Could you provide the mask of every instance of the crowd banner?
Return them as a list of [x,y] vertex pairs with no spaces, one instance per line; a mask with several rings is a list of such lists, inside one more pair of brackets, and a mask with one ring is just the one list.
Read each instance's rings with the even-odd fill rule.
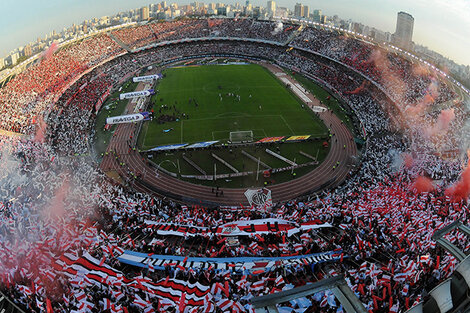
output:
[[187,143],[182,143],[184,144],[177,144],[169,145],[159,146],[151,149],[148,151],[155,151],[172,150],[179,149],[184,147],[188,145]]
[[192,144],[191,145],[186,147],[187,148],[203,148],[208,147],[218,142],[219,141],[209,141],[205,142],[201,142]]
[[105,100],[111,93],[112,87],[109,87],[106,91],[100,98],[95,105],[95,113],[97,113],[100,109]]
[[161,74],[155,74],[153,75],[141,76],[137,77],[133,77],[133,82],[145,82],[149,81],[156,80],[160,79],[162,77]]
[[292,136],[286,139],[286,141],[301,141],[309,139],[312,136],[310,135],[305,135],[301,136]]
[[271,143],[278,142],[285,138],[285,136],[280,136],[278,137],[267,137],[260,140],[255,143]]
[[[187,306],[200,306],[204,305],[204,296],[210,292],[210,287],[203,285],[198,282],[194,283],[173,278],[163,279],[156,282],[145,277],[140,276],[130,279],[126,277],[124,273],[113,268],[99,260],[93,257],[86,251],[82,257],[66,253],[59,258],[54,265],[57,271],[61,271],[66,276],[70,279],[70,284],[74,287],[79,288],[91,284],[101,288],[104,286],[109,287],[111,286],[120,288],[123,285],[135,290],[139,290],[150,297],[156,296],[161,299],[170,300],[176,304],[184,293],[186,296]],[[116,299],[122,293],[115,293]]]
[[244,194],[249,202],[250,206],[255,207],[262,210],[266,210],[272,208],[273,205],[272,198],[271,190],[270,190],[266,188],[261,188],[263,189],[250,189],[246,190]]
[[120,100],[147,96],[153,95],[155,93],[153,89],[148,89],[150,90],[145,90],[132,92],[120,94]]
[[145,224],[154,229],[158,235],[191,236],[209,236],[213,235],[232,236],[244,236],[268,234],[287,234],[288,237],[302,231],[308,231],[312,229],[316,229],[326,227],[332,227],[331,224],[323,222],[320,220],[314,220],[309,222],[298,224],[286,220],[271,218],[246,221],[236,221],[211,228],[169,223],[161,223],[149,220],[145,220]]
[[116,124],[129,123],[141,121],[145,120],[149,120],[149,112],[143,112],[139,113],[127,115],[124,115],[120,116],[110,117],[106,119],[106,123],[111,125],[112,124]]
[[314,264],[333,261],[340,260],[342,251],[332,251],[314,254],[279,257],[245,257],[223,258],[214,258],[194,257],[148,254],[127,250],[117,259],[122,263],[147,269],[149,265],[155,269],[164,270],[165,266],[176,267],[183,267],[186,269],[207,269],[211,268],[217,271],[224,271],[228,270],[236,272],[243,271],[251,272],[261,270],[267,271],[274,267],[281,266]]

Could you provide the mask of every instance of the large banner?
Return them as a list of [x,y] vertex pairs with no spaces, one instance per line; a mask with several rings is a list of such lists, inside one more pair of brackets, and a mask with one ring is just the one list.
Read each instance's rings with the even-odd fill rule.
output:
[[220,141],[208,141],[206,142],[202,142],[191,144],[192,145],[185,147],[188,148],[203,148],[208,147]]
[[100,109],[106,98],[110,95],[112,87],[109,87],[106,92],[102,95],[95,105],[95,113],[97,113]]
[[106,121],[107,124],[116,124],[129,123],[141,121],[150,119],[149,114],[149,112],[141,112],[141,113],[126,115],[111,117],[107,118]]
[[149,96],[154,94],[154,90],[153,89],[149,89],[149,90],[138,91],[126,93],[120,94],[120,100],[127,99],[135,98],[140,97]]
[[161,74],[155,74],[153,75],[141,76],[137,77],[133,77],[133,82],[137,82],[148,81],[157,80],[161,78],[162,77]]
[[174,150],[182,148],[188,145],[187,143],[182,143],[184,144],[179,144],[167,145],[156,147],[149,150],[150,151],[157,151],[170,150]]
[[302,230],[305,231],[326,227],[331,227],[331,224],[323,222],[320,220],[315,220],[298,225],[298,224],[285,220],[279,219],[270,218],[266,219],[262,219],[246,221],[237,221],[221,225],[213,229],[206,227],[201,227],[178,224],[166,223],[161,223],[148,220],[144,222],[155,230],[158,235],[192,236],[209,236],[213,235],[232,236],[245,236],[267,234],[278,234],[285,233],[290,236],[299,232]]
[[193,257],[162,255],[148,255],[148,254],[125,250],[123,254],[117,259],[122,263],[143,268],[148,268],[150,266],[156,269],[163,270],[165,266],[190,268],[199,269],[207,269],[211,268],[215,270],[246,271],[252,272],[259,270],[267,271],[274,267],[279,266],[314,264],[331,261],[339,260],[343,251],[333,251],[299,256],[277,257],[245,257],[223,258],[213,258]]
[[[156,282],[141,276],[129,279],[121,272],[109,266],[86,252],[81,258],[67,253],[63,255],[56,262],[55,266],[57,271],[63,272],[69,279],[70,284],[75,287],[81,289],[85,286],[92,284],[97,286],[116,287],[121,288],[122,284],[134,290],[139,290],[150,297],[156,296],[161,299],[170,300],[173,302],[173,306],[180,300],[183,293],[185,295],[187,306],[204,306],[204,296],[210,292],[210,286],[206,286],[199,283],[192,283],[185,281],[172,278],[162,279]],[[133,302],[143,309],[149,306],[151,307],[151,303],[136,296],[136,301]],[[121,292],[113,292],[113,296],[118,300],[124,296]]]
[[250,189],[246,190],[244,194],[249,202],[250,206],[260,209],[266,210],[271,208],[273,205],[272,199],[271,190],[267,189],[268,188],[265,188],[261,189]]

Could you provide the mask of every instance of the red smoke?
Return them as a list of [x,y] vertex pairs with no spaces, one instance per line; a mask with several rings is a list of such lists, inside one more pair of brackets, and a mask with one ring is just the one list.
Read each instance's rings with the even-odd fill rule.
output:
[[47,125],[42,117],[43,116],[39,116],[37,120],[37,128],[34,140],[41,143],[44,143],[45,139],[45,134],[47,126]]
[[372,51],[370,58],[368,62],[372,62],[380,73],[381,73],[382,79],[388,82],[394,86],[395,92],[398,97],[401,102],[407,88],[405,84],[401,78],[395,73],[391,70],[392,66],[391,66],[386,54],[384,54],[381,50],[377,49],[377,50]]
[[57,43],[54,41],[48,49],[43,53],[42,58],[46,60],[48,59],[57,51],[58,47]]
[[410,168],[411,168],[414,162],[413,158],[410,154],[406,153],[403,153],[402,155],[402,159],[403,157],[405,167],[409,169]]
[[434,190],[434,186],[431,179],[427,177],[421,176],[416,178],[412,186],[412,188],[418,192],[418,193],[427,192]]
[[365,88],[366,84],[366,80],[364,80],[360,86],[354,90],[352,91],[348,91],[344,93],[348,94],[357,94],[359,93]]
[[420,63],[414,63],[412,67],[412,71],[414,75],[426,76],[428,73],[428,71],[426,67]]
[[452,109],[443,110],[440,114],[437,121],[437,126],[441,129],[447,129],[450,125],[450,124],[455,118],[455,113],[453,107]]
[[64,202],[69,191],[70,187],[68,180],[64,180],[61,186],[56,192],[52,201],[49,208],[49,213],[51,218],[60,218],[64,216],[66,212],[65,211],[65,206]]
[[469,158],[468,164],[466,168],[463,172],[460,179],[457,183],[450,187],[444,193],[448,196],[452,196],[455,200],[459,201],[463,199],[466,200],[470,195],[470,160]]
[[432,128],[428,129],[428,134],[432,136],[441,133],[447,132],[451,123],[455,118],[455,113],[453,107],[452,109],[442,110],[435,124]]

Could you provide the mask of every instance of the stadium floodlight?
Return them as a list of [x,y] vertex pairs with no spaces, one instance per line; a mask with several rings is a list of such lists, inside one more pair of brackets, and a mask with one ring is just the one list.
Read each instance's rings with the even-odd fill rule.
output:
[[364,306],[348,285],[343,276],[335,276],[320,280],[314,283],[279,292],[253,298],[251,301],[256,313],[263,313],[267,312],[272,313],[277,313],[279,312],[276,305],[299,298],[311,295],[326,290],[331,290],[334,294],[347,313],[367,313]]
[[453,307],[453,304],[451,292],[451,278],[450,278],[445,281],[437,286],[432,290],[429,293],[436,301],[438,305],[439,309],[441,313],[446,313],[450,311]]
[[470,289],[470,256],[467,256],[464,260],[460,262],[460,264],[456,267],[455,271],[460,273],[462,275]]

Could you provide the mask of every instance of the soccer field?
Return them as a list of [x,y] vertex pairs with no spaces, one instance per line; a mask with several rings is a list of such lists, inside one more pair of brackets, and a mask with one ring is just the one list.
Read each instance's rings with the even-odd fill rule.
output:
[[278,79],[262,66],[251,64],[245,65],[216,65],[177,67],[164,70],[165,77],[159,81],[156,87],[157,94],[151,98],[154,114],[154,120],[144,123],[141,134],[141,149],[146,150],[160,145],[217,140],[225,141],[229,139],[229,133],[235,131],[252,131],[255,139],[274,136],[308,135],[319,136],[324,136],[328,133],[325,125],[308,108],[304,108],[301,101],[284,86]]

